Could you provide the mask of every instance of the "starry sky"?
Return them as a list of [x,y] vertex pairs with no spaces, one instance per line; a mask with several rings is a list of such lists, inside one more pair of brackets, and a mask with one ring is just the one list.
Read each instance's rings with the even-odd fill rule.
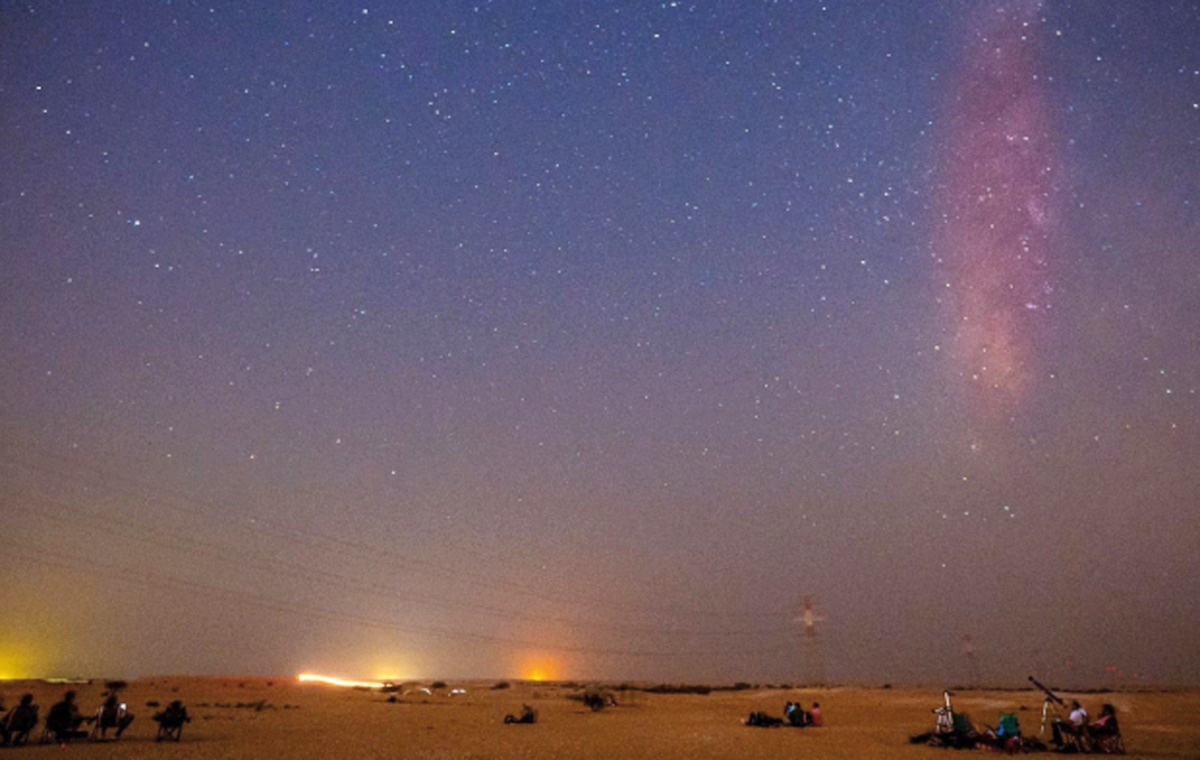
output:
[[[1198,684],[1200,591],[1200,3],[1167,0],[668,2],[24,2],[0,0],[0,513],[3,517],[0,675],[322,672],[351,677],[504,677],[1009,684],[1030,674],[1072,685]],[[815,611],[815,636],[804,635],[804,599]]]

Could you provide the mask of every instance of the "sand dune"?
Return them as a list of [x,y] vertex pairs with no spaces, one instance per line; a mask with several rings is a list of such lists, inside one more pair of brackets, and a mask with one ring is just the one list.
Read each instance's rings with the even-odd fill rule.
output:
[[[494,689],[495,682],[456,682],[429,695],[414,689],[390,702],[387,693],[299,683],[290,678],[222,678],[158,677],[134,681],[121,693],[137,719],[121,742],[81,742],[68,748],[74,757],[319,758],[349,757],[510,758],[775,758],[793,756],[820,758],[939,758],[951,751],[910,745],[906,737],[932,728],[931,709],[940,702],[940,690],[847,688],[791,690],[761,689],[713,692],[707,695],[616,692],[619,706],[592,713],[578,701],[582,687],[514,682],[509,689]],[[1094,714],[1102,701],[1113,703],[1119,711],[1130,758],[1200,758],[1200,691],[1169,691],[1078,695]],[[998,710],[1017,710],[1026,733],[1038,732],[1041,697],[1032,691],[979,691],[959,693],[954,704],[980,722],[994,722]],[[757,729],[744,727],[739,720],[755,709],[780,715],[784,701],[821,702],[828,725],[821,729]],[[33,693],[44,714],[66,688],[75,688],[85,713],[100,705],[103,683],[67,686],[32,682],[3,682],[0,689],[7,708],[27,690]],[[156,745],[153,701],[164,705],[173,699],[183,699],[193,717],[179,745]],[[524,702],[538,709],[541,721],[534,725],[503,725],[504,714],[518,712]],[[31,746],[5,752],[17,757],[63,756],[58,746]],[[447,696],[452,687],[466,688],[466,695]]]

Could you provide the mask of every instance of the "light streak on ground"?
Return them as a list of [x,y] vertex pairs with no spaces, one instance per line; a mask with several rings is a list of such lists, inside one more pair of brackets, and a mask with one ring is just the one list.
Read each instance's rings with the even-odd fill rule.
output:
[[317,683],[342,687],[375,688],[382,688],[387,685],[387,682],[379,681],[365,681],[344,679],[308,673],[302,673],[297,676],[297,680],[302,683]]

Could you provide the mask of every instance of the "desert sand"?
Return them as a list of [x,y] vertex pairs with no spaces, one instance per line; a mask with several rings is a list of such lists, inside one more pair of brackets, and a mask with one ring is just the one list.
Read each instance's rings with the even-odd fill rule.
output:
[[[697,694],[655,694],[638,691],[614,691],[618,705],[593,713],[579,701],[584,687],[571,684],[512,682],[509,688],[497,689],[495,681],[450,683],[428,695],[419,689],[430,682],[405,684],[393,702],[381,691],[298,683],[292,678],[224,678],[158,677],[131,681],[121,695],[137,718],[120,742],[79,741],[66,747],[37,745],[38,727],[29,746],[1,751],[13,757],[143,758],[148,757],[242,758],[339,758],[343,757],[516,758],[938,758],[960,756],[953,751],[909,744],[908,735],[930,730],[942,692],[937,688],[748,689]],[[1077,694],[1063,691],[1064,698],[1078,697],[1094,715],[1103,701],[1117,706],[1130,758],[1200,758],[1200,692],[1176,690]],[[1034,690],[998,691],[958,691],[954,705],[980,723],[993,722],[1000,710],[1017,710],[1026,735],[1038,732],[1042,700]],[[10,708],[25,691],[33,692],[43,715],[68,687],[78,691],[80,708],[87,714],[102,702],[103,681],[67,686],[33,681],[0,682],[4,705]],[[820,701],[827,724],[821,729],[747,728],[740,721],[754,709],[781,716],[785,700]],[[154,701],[162,705],[180,698],[193,716],[178,745],[155,744]],[[539,710],[536,725],[504,725],[505,713],[518,713],[524,702]],[[452,688],[466,689],[466,694],[448,695]]]

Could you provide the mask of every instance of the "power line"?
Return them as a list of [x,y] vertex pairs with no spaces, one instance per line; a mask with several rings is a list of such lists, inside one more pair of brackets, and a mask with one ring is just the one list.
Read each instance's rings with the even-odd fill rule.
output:
[[[504,608],[445,599],[417,593],[391,585],[365,581],[359,578],[273,558],[255,558],[246,556],[245,552],[191,536],[183,542],[175,534],[81,507],[72,507],[45,497],[33,497],[41,510],[48,510],[65,519],[80,519],[92,523],[93,529],[102,531],[123,540],[131,540],[166,549],[205,554],[227,564],[238,564],[267,568],[268,572],[281,573],[361,594],[370,594],[374,602],[383,594],[390,600],[408,600],[436,607],[452,608],[502,619],[557,624],[579,629],[606,630],[628,634],[665,636],[748,637],[779,634],[779,629],[735,630],[698,630],[690,628],[665,628],[658,626],[635,626],[525,613]],[[54,516],[27,511],[32,516],[47,520],[58,520]]]
[[[565,595],[534,591],[520,584],[490,580],[437,563],[401,556],[397,552],[362,541],[342,538],[293,528],[285,530],[267,528],[266,524],[275,524],[271,518],[256,517],[234,525],[226,523],[220,527],[234,527],[243,533],[255,532],[282,541],[312,545],[328,544],[343,550],[372,553],[407,568],[411,572],[439,577],[475,587],[483,587],[562,605],[600,607],[616,612],[634,612],[658,614],[719,616],[739,619],[752,618],[786,620],[787,613],[731,612],[674,605],[634,605],[591,596],[575,594]],[[173,505],[159,497],[137,493],[141,490],[160,493],[181,502],[209,510],[227,508],[161,487],[152,487],[148,484],[92,466],[72,461],[58,454],[44,451],[44,456],[72,465],[78,470],[87,470],[104,480],[125,482],[124,490],[154,501],[155,505],[192,519],[197,518],[194,511]],[[70,478],[64,470],[52,468],[9,456],[0,462],[56,476],[61,482]]]
[[[13,549],[24,556],[26,561],[95,577],[99,575],[118,583],[155,589],[171,586],[177,590],[203,593],[234,602],[285,613],[416,635],[490,643],[537,650],[608,656],[670,658],[729,655],[731,650],[640,650],[565,646],[558,644],[453,630],[444,628],[415,625],[390,619],[343,612],[316,605],[303,607],[280,602],[245,592],[232,590],[166,575],[150,580],[137,577],[141,568],[70,557],[43,546],[18,546]],[[784,645],[750,653],[758,655],[776,654],[790,647]]]

